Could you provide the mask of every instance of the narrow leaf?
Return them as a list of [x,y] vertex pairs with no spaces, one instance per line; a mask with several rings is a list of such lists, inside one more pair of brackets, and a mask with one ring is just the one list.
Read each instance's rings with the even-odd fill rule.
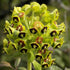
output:
[[65,70],[70,70],[70,68],[65,68]]
[[15,67],[18,67],[21,61],[21,58],[20,57],[16,59],[15,63]]
[[0,67],[7,67],[14,68],[9,64],[11,63],[9,63],[5,61],[4,61],[0,63]]
[[19,67],[18,70],[26,70],[26,68],[24,67]]
[[63,70],[57,66],[53,65],[50,67],[50,70]]

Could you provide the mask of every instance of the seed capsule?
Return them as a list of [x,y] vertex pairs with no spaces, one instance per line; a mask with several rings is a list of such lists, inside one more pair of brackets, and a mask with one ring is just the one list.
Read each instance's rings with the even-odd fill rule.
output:
[[44,59],[44,62],[46,62],[46,59]]
[[41,37],[37,37],[36,39],[36,43],[37,43],[41,44],[43,40],[43,38]]
[[18,43],[18,45],[21,45],[21,47],[24,47],[25,45],[24,41],[20,40]]
[[47,27],[44,27],[41,31],[41,33],[43,33],[47,31]]
[[22,32],[20,33],[19,33],[18,37],[20,38],[24,38],[26,35],[26,33]]
[[23,29],[22,25],[18,25],[20,26],[17,26],[16,30],[22,31]]
[[37,32],[38,31],[34,28],[30,29],[30,31],[32,34],[36,34]]
[[46,49],[43,49],[42,52],[44,55],[46,53]]
[[39,50],[40,55],[42,52],[42,50]]
[[31,44],[32,48],[36,48],[36,49],[40,46],[36,43],[33,43]]

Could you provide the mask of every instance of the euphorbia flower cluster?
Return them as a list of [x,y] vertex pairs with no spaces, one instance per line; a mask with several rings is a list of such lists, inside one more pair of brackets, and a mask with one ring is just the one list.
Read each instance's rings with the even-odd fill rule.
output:
[[[62,46],[63,42],[63,37],[61,36],[64,31],[65,31],[65,27],[64,23],[62,23],[58,25],[57,22],[59,15],[59,13],[57,9],[56,9],[51,12],[47,10],[47,6],[44,4],[41,5],[36,2],[32,2],[32,4],[31,2],[29,6],[29,4],[25,4],[24,6],[20,7],[14,7],[14,9],[12,13],[11,21],[6,21],[4,32],[6,35],[6,39],[3,40],[4,44],[4,49],[7,54],[10,54],[11,52],[18,51],[18,53],[24,54],[28,53],[27,54],[31,51],[33,54],[35,58],[33,59],[39,62],[42,66],[43,67],[49,67],[53,64],[55,59],[52,59],[52,56],[51,56],[53,52],[54,49],[56,48],[60,48]],[[53,48],[52,50],[48,49],[52,47]]]

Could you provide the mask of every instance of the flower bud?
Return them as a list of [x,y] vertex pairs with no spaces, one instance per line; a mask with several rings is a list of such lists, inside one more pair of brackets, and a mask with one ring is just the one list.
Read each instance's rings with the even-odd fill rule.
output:
[[25,42],[21,40],[18,42],[18,46],[24,47],[25,46]]
[[32,2],[31,5],[32,11],[35,12],[39,12],[40,10],[40,5],[36,2]]
[[44,4],[42,4],[41,7],[41,11],[46,11],[47,10],[47,6]]
[[31,13],[31,6],[27,4],[23,6],[22,5],[22,10],[25,11],[25,14],[28,15]]
[[57,20],[59,17],[59,13],[57,9],[56,9],[52,12],[54,16],[54,20]]
[[14,9],[12,15],[12,16],[19,13],[21,11],[21,7],[14,7]]

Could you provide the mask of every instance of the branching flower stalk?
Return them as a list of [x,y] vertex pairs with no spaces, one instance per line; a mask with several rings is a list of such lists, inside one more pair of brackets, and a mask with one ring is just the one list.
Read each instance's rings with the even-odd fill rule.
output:
[[[52,12],[51,12],[47,10],[47,6],[44,4],[41,5],[36,2],[32,2],[32,4],[31,2],[29,6],[29,4],[25,4],[24,6],[20,7],[14,7],[14,9],[12,13],[12,16],[11,21],[7,21],[6,19],[6,22],[5,26],[4,31],[6,35],[6,37],[3,41],[4,45],[4,50],[7,54],[19,52],[17,53],[20,54],[22,56],[24,54],[28,54],[25,56],[28,56],[28,70],[31,70],[32,69],[31,64],[32,63],[38,62],[41,66],[42,70],[43,68],[47,68],[49,67],[53,64],[54,64],[55,59],[52,58],[52,54],[54,49],[59,48],[61,47],[64,41],[63,40],[62,34],[65,30],[65,26],[63,22],[62,23],[58,25],[57,22],[57,21],[59,17],[59,13],[57,9],[56,9]],[[34,64],[35,69],[36,69],[36,65]]]

